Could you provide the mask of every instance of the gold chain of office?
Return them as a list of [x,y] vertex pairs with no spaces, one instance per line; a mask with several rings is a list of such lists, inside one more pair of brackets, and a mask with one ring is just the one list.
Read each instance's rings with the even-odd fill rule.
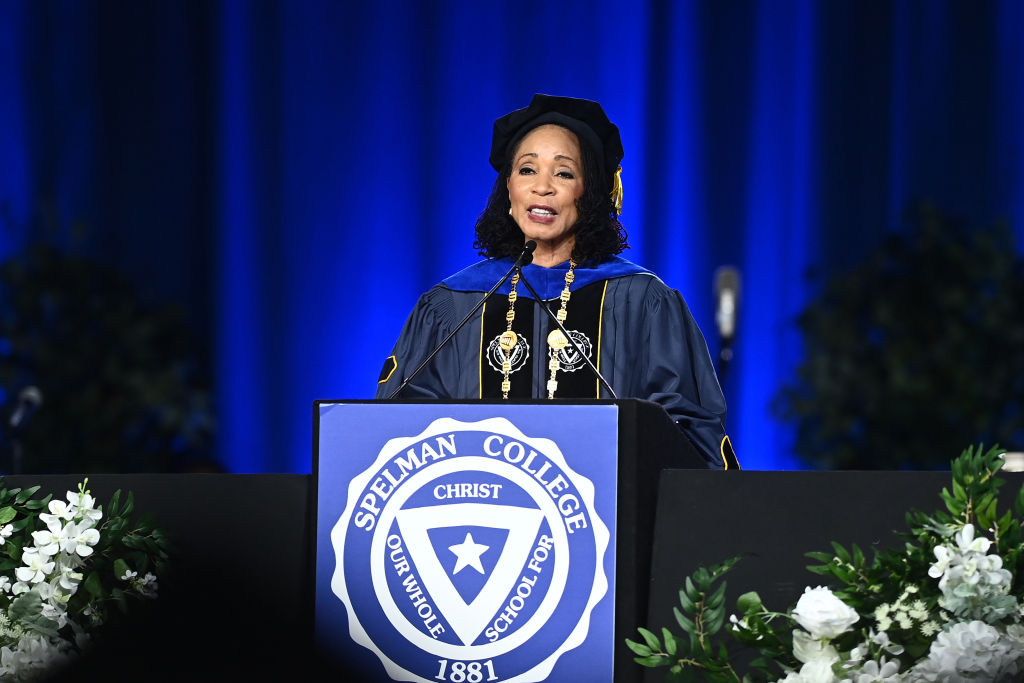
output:
[[[517,299],[517,286],[520,276],[518,272],[511,278],[511,289],[508,296],[509,308],[506,314],[507,330],[499,337],[499,345],[502,351],[502,372],[503,378],[501,386],[503,400],[507,399],[510,388],[511,357],[510,352],[516,345],[518,338],[512,327],[515,316],[515,306]],[[560,368],[559,351],[569,344],[568,340],[562,331],[556,328],[549,333],[547,340],[549,351],[549,364],[550,375],[546,386],[549,399],[553,399],[557,388],[557,373]],[[571,296],[570,286],[574,279],[574,270],[577,264],[574,260],[570,260],[570,266],[565,276],[565,284],[560,296],[560,309],[556,314],[557,321],[564,324],[567,314],[567,305]]]

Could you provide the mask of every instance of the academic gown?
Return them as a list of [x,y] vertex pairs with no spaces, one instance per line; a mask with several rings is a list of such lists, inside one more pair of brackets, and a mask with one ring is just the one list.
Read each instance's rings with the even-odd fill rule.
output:
[[[595,264],[577,265],[564,325],[620,398],[640,398],[659,403],[683,431],[712,468],[737,467],[725,429],[726,405],[704,338],[680,293],[664,284],[655,274],[617,255]],[[507,280],[396,398],[437,398],[468,399],[501,397],[502,353],[496,339],[506,330],[511,282]],[[420,297],[382,370],[376,397],[388,398],[512,266],[512,258],[482,260],[441,282]],[[522,268],[522,276],[544,301],[538,303],[523,282],[518,283],[513,329],[520,339],[508,355],[512,363],[510,399],[546,399],[549,374],[548,332],[556,327],[539,306],[546,305],[557,314],[569,262],[548,268],[532,264]],[[607,391],[575,350],[568,346],[561,351],[555,398],[611,398]]]

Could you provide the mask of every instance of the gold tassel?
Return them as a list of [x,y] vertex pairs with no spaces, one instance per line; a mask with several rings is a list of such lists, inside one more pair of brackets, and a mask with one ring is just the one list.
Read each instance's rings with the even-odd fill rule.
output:
[[622,169],[619,165],[613,177],[613,187],[611,192],[611,196],[617,215],[622,215],[623,188],[621,178]]

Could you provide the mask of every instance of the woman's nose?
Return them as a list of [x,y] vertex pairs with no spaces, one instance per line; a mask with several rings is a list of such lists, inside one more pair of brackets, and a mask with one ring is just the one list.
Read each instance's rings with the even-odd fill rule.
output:
[[538,174],[532,188],[534,193],[541,195],[548,195],[552,193],[554,189],[554,185],[549,176],[542,174]]

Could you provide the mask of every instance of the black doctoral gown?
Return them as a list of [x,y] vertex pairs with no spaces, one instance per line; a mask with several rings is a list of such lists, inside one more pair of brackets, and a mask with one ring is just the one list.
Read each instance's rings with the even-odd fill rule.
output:
[[[618,256],[596,264],[577,265],[564,325],[620,398],[642,398],[661,405],[713,468],[737,466],[725,429],[726,405],[704,338],[681,295],[645,269]],[[407,386],[399,398],[501,398],[502,352],[496,340],[506,330],[510,282],[506,282]],[[429,354],[447,336],[512,265],[511,259],[489,259],[475,264],[444,280],[420,297],[382,370],[376,398],[388,398]],[[546,305],[556,313],[569,262],[549,268],[531,264],[523,268],[523,276],[544,301],[537,302],[521,281],[518,285],[513,328],[520,340],[508,355],[512,363],[510,399],[547,398],[549,352],[546,337],[554,325],[539,306]],[[611,397],[575,351],[568,346],[561,351],[556,398],[607,398]]]

